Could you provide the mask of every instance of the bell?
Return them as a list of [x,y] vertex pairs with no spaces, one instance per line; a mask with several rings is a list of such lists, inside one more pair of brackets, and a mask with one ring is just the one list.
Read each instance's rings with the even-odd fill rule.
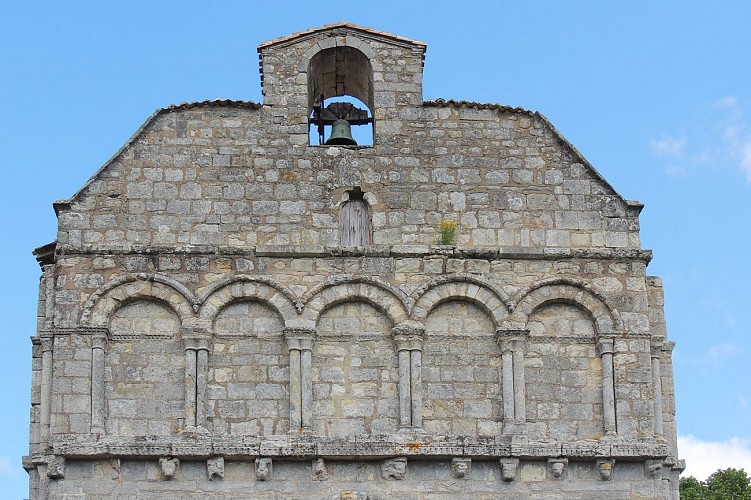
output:
[[328,145],[357,145],[351,134],[351,125],[347,120],[339,119],[333,122],[331,135],[325,144]]

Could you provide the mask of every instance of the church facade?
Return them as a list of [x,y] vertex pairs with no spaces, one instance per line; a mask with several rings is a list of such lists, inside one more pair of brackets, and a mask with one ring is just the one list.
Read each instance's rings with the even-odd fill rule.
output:
[[423,101],[422,83],[425,43],[341,22],[280,38],[258,46],[264,103],[228,100],[188,103],[158,110],[71,199],[54,203],[60,225],[55,242],[34,251],[42,268],[37,333],[33,340],[30,454],[24,458],[32,499],[192,498],[433,499],[444,498],[677,499],[682,460],[678,460],[670,342],[666,337],[661,280],[645,273],[653,254],[639,243],[640,203],[625,200],[542,115],[519,108],[450,100]]

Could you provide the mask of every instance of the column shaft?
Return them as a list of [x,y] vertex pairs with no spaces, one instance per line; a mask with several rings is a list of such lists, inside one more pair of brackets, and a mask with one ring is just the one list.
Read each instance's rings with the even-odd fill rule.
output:
[[95,339],[92,351],[91,395],[91,432],[97,434],[103,434],[105,423],[105,387],[104,379],[105,357],[103,339]]
[[207,388],[208,366],[208,351],[204,349],[201,349],[196,352],[196,420],[196,426],[203,426],[205,422],[206,412],[206,396]]
[[42,374],[40,396],[40,412],[41,430],[40,434],[42,442],[46,442],[49,438],[51,407],[52,378],[53,366],[53,338],[42,338]]
[[513,365],[513,374],[514,408],[514,416],[516,421],[522,423],[526,420],[526,392],[524,372],[524,353],[522,341],[514,340]]
[[412,406],[411,395],[411,358],[409,350],[403,349],[398,351],[399,393],[400,427],[407,428],[412,426],[412,419],[411,410]]
[[653,396],[655,420],[654,430],[656,437],[662,437],[664,434],[663,411],[662,391],[660,357],[653,354],[652,359]]
[[196,427],[196,351],[193,349],[185,349],[185,412],[186,426]]
[[606,435],[616,434],[616,422],[615,399],[614,389],[613,366],[613,352],[603,352],[602,357],[603,408],[604,414],[604,427]]
[[301,372],[301,359],[300,350],[296,349],[289,349],[290,376],[290,431],[295,432],[299,432],[302,427],[302,409]]
[[412,350],[410,355],[411,359],[410,368],[410,378],[411,386],[410,390],[411,402],[411,423],[414,428],[422,428],[422,392],[421,369],[421,364],[422,352],[419,350]]
[[303,429],[308,430],[312,428],[313,402],[312,373],[312,351],[309,349],[304,349],[300,351],[301,359],[301,371],[300,375],[301,381],[301,424]]
[[504,409],[503,419],[506,423],[515,420],[514,403],[515,396],[514,385],[513,359],[511,350],[503,350],[502,357],[502,378],[501,382],[502,386],[503,402],[503,411]]

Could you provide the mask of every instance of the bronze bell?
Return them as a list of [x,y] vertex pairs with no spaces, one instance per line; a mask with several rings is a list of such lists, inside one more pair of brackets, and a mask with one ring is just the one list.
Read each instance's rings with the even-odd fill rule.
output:
[[339,119],[333,122],[331,135],[325,144],[328,145],[357,145],[351,134],[351,125],[347,120]]

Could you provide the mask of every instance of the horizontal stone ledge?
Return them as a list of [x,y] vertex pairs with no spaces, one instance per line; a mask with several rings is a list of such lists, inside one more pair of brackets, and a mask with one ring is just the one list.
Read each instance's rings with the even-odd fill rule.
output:
[[303,258],[355,257],[409,257],[413,258],[442,256],[461,259],[480,260],[502,260],[506,259],[529,260],[558,260],[581,259],[626,260],[640,260],[649,263],[653,255],[652,250],[616,248],[546,248],[526,247],[474,248],[434,245],[378,245],[362,247],[322,246],[258,246],[245,248],[235,247],[218,247],[209,245],[164,247],[158,246],[134,246],[128,247],[94,246],[76,247],[68,245],[57,245],[57,254],[63,256],[102,255],[114,256],[119,255],[183,255],[245,257]]
[[214,456],[221,456],[248,459],[260,456],[283,458],[305,458],[316,457],[350,459],[375,459],[397,456],[406,456],[434,458],[459,456],[480,459],[488,459],[508,457],[533,459],[560,458],[578,459],[607,458],[629,461],[667,458],[668,450],[665,444],[640,441],[582,441],[563,443],[512,443],[510,437],[500,436],[496,439],[474,440],[459,437],[440,439],[415,435],[396,438],[361,437],[341,439],[311,436],[270,437],[240,436],[234,438],[163,436],[151,436],[147,438],[123,438],[93,435],[58,435],[51,438],[50,453],[71,458],[157,457],[168,456],[199,459]]

